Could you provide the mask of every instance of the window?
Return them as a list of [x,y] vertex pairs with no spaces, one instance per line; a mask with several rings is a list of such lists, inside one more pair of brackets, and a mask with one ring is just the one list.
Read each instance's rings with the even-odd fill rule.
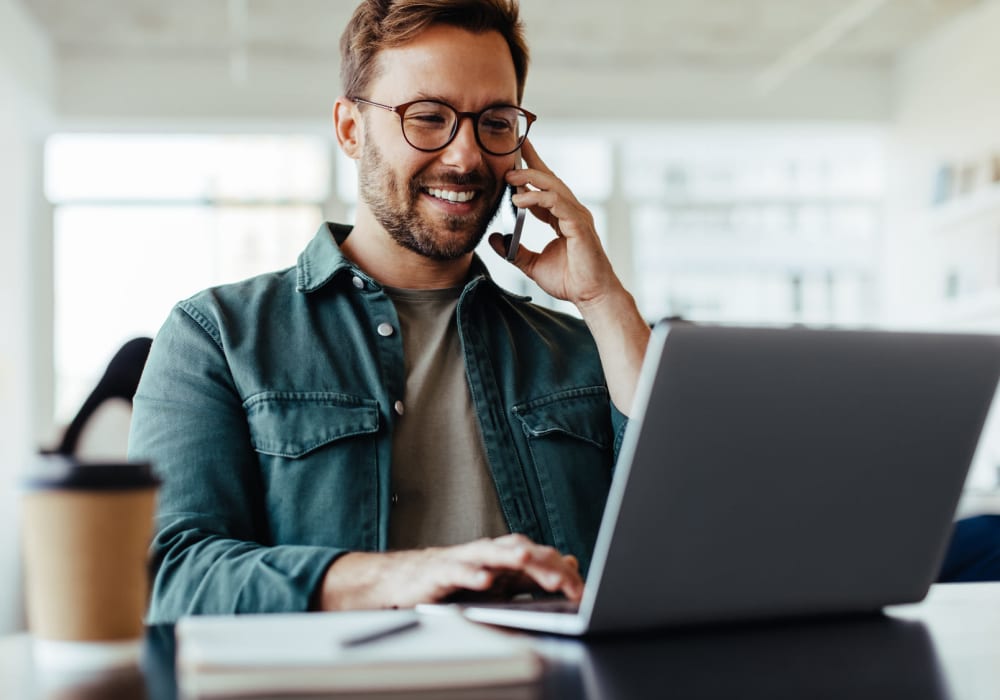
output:
[[204,288],[295,264],[296,257],[320,225],[331,179],[328,141],[320,137],[271,135],[131,135],[62,134],[51,137],[46,148],[46,194],[54,206],[54,333],[56,420],[62,424],[71,419],[117,349],[128,339],[141,335],[153,336],[176,302]]
[[833,126],[733,126],[663,127],[623,138],[624,195],[632,215],[634,293],[648,318],[677,315],[700,321],[758,323],[872,324],[878,309],[875,296],[884,191],[884,143],[879,128]]
[[[540,121],[531,137],[540,155],[592,212],[605,244],[647,320],[673,314],[708,322],[865,324],[877,321],[878,246],[881,238],[884,185],[884,137],[877,127],[833,125],[810,126],[561,124]],[[47,194],[55,206],[57,414],[60,422],[70,418],[117,347],[131,336],[154,333],[176,301],[208,286],[291,265],[323,219],[325,207],[352,222],[356,199],[356,166],[324,137],[305,135],[177,135],[65,134],[52,137],[47,148]],[[572,306],[549,297],[483,243],[479,253],[499,284],[544,305],[574,313]],[[523,244],[538,251],[553,238],[547,226],[528,215]],[[503,229],[498,220],[489,231]]]

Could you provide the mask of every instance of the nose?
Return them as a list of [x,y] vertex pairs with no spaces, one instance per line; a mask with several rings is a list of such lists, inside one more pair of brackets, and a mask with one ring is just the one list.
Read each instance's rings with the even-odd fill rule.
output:
[[477,141],[475,133],[475,125],[472,118],[464,115],[460,117],[457,133],[454,138],[442,152],[441,159],[444,164],[452,166],[462,172],[470,172],[479,168],[483,162],[484,154]]

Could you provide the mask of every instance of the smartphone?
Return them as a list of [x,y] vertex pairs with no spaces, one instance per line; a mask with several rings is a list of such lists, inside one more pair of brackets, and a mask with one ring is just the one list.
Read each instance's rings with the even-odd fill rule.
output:
[[[505,259],[512,262],[515,259],[519,245],[526,214],[525,210],[517,207],[513,202],[513,196],[517,191],[515,186],[509,185],[510,204],[514,217],[513,229],[506,253]],[[518,169],[516,164],[513,169]]]

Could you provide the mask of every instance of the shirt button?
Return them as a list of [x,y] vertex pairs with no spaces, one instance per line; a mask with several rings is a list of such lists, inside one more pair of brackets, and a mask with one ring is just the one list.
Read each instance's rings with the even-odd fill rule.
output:
[[403,415],[405,411],[405,407],[402,401],[398,400],[394,404],[394,410],[399,416]]
[[354,276],[352,279],[352,284],[358,289],[364,289],[365,285],[364,281],[358,276]]
[[387,337],[391,336],[394,332],[393,327],[388,323],[382,322],[377,327],[377,331],[379,335],[383,337]]
[[397,505],[399,501],[399,497],[397,493],[393,493],[390,500],[392,505]]

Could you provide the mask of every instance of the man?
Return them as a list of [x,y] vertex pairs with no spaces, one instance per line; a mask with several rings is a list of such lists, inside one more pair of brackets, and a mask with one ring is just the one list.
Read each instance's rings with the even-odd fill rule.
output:
[[[164,478],[152,552],[154,580],[149,622],[172,621],[182,614],[400,607],[465,595],[501,595],[539,589],[579,599],[648,335],[648,327],[610,266],[588,213],[524,138],[534,116],[520,108],[528,60],[515,0],[364,0],[341,38],[343,92],[332,113],[339,145],[359,166],[359,202],[354,228],[325,224],[292,269],[203,292],[177,306],[155,341],[136,399],[129,454],[153,461]],[[539,253],[520,248],[513,263],[547,292],[577,305],[583,321],[545,310],[497,288],[474,253],[509,184],[520,189],[514,203],[551,225],[557,236]],[[489,244],[503,256],[507,241],[494,233]]]

